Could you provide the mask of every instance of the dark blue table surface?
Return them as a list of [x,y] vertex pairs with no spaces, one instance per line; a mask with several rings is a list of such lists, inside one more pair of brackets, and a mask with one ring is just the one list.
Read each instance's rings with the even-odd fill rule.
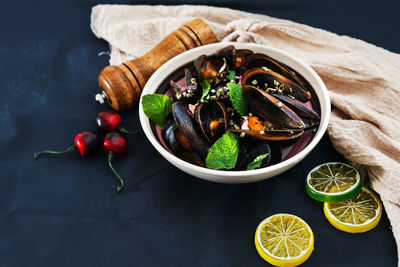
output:
[[[302,163],[275,178],[253,184],[233,185],[211,183],[190,176],[173,167],[156,152],[143,134],[129,137],[129,153],[125,158],[115,161],[115,166],[126,179],[126,192],[120,195],[115,192],[116,180],[109,169],[104,155],[84,160],[75,153],[32,160],[33,153],[47,148],[62,149],[72,144],[74,135],[82,130],[95,130],[94,121],[95,114],[104,108],[94,102],[93,96],[97,91],[97,77],[101,69],[108,64],[108,56],[98,56],[99,52],[108,50],[107,44],[93,35],[89,27],[91,7],[98,3],[93,1],[23,1],[2,1],[0,11],[0,88],[1,92],[0,105],[0,266],[263,266],[267,265],[258,255],[253,244],[254,232],[259,222],[272,214],[282,212],[296,214],[308,222],[315,233],[315,250],[304,266],[397,266],[396,246],[386,213],[376,228],[364,234],[347,234],[332,227],[323,216],[322,204],[311,200],[304,192],[304,178],[310,169],[319,163],[344,159],[334,150],[327,136]],[[344,1],[293,0],[267,1],[209,1],[199,0],[194,3],[228,7],[292,20],[364,40],[395,52],[400,53],[400,23],[396,1]],[[136,109],[123,114],[123,126],[131,129],[140,128]],[[178,1],[146,1],[147,4],[179,4]],[[119,1],[126,4],[145,3],[133,1]]]

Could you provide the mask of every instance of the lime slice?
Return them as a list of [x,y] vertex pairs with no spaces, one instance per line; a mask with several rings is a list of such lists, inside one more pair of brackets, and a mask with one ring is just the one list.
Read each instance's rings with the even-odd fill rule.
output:
[[262,221],[257,228],[255,235],[255,246],[260,256],[269,263],[276,266],[296,266],[301,264],[307,260],[313,251],[314,242],[314,238],[312,230],[306,222],[300,218],[296,216],[288,214],[275,214]]
[[329,222],[335,227],[340,230],[351,233],[359,233],[368,231],[376,227],[380,220],[382,212],[382,206],[378,197],[369,189],[363,186],[361,190],[356,196],[349,200],[337,203],[324,203],[324,213]]
[[310,171],[306,179],[306,191],[309,196],[316,200],[323,202],[339,202],[347,200],[355,196],[360,190],[362,186],[362,181],[359,172],[353,167],[344,163],[336,162],[332,162],[319,165]]

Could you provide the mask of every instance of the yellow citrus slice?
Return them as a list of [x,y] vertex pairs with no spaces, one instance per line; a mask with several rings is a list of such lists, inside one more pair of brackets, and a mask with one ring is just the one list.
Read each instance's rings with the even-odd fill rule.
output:
[[296,266],[301,264],[307,260],[313,251],[314,245],[314,238],[312,230],[306,222],[297,216],[289,214],[275,214],[262,221],[257,228],[255,235],[255,246],[260,256],[269,263],[276,266]]
[[346,201],[335,203],[324,203],[324,213],[329,222],[335,227],[340,230],[351,233],[359,233],[368,231],[374,228],[379,223],[382,212],[382,205],[378,197],[369,189],[365,187],[362,187],[361,191],[354,197]]

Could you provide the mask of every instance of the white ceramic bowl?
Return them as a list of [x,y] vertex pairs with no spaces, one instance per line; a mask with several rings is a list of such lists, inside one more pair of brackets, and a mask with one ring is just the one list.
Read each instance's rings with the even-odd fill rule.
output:
[[302,75],[312,86],[317,96],[321,110],[321,119],[319,128],[312,140],[306,147],[294,156],[278,164],[254,170],[236,171],[225,171],[209,169],[189,163],[175,156],[167,151],[158,141],[151,129],[150,121],[143,111],[142,104],[142,98],[140,99],[139,108],[140,121],[144,132],[151,143],[160,154],[171,163],[183,171],[196,177],[211,181],[225,183],[245,183],[263,180],[277,175],[287,170],[300,162],[303,158],[307,156],[310,152],[318,143],[327,129],[330,115],[330,101],[327,89],[323,82],[316,72],[309,66],[305,63],[297,58],[281,50],[263,45],[248,43],[217,43],[196,48],[185,52],[173,58],[167,62],[154,73],[146,84],[141,95],[151,94],[155,92],[166,77],[179,68],[192,61],[202,54],[210,55],[219,49],[231,44],[237,49],[249,49],[256,53],[261,53],[269,56],[289,66]]

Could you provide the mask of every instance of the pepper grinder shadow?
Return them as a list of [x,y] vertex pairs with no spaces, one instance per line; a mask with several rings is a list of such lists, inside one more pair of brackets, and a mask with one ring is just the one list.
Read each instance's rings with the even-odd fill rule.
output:
[[216,37],[209,25],[200,19],[195,19],[181,26],[167,36],[158,44],[154,48],[144,55],[135,59],[126,61],[117,66],[107,66],[101,72],[98,78],[98,83],[102,93],[96,95],[95,99],[102,104],[106,102],[114,109],[118,111],[131,109],[137,105],[139,101],[141,93],[146,83],[153,73],[162,65],[170,59],[183,52],[193,48],[208,44],[217,43]]

